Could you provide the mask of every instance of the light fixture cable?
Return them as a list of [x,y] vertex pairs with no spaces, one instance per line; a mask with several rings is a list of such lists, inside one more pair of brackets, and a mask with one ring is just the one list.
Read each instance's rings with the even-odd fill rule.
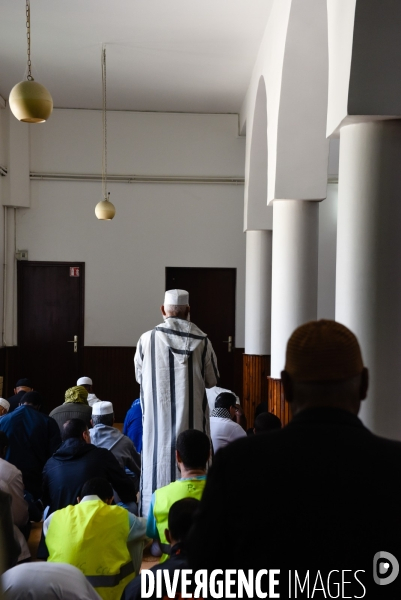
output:
[[102,96],[103,100],[102,107],[102,121],[103,137],[102,160],[102,193],[103,199],[96,205],[95,212],[98,219],[103,220],[112,220],[115,215],[115,206],[109,201],[110,194],[107,190],[107,88],[106,65],[106,45],[104,42],[102,45],[101,59],[102,75]]
[[26,0],[26,18],[27,40],[27,64],[28,68],[27,79],[29,81],[34,81],[34,79],[31,73],[31,60],[30,45],[31,41],[30,32],[30,0]]
[[102,81],[103,103],[103,110],[102,114],[103,124],[103,146],[102,169],[102,182],[103,198],[108,201],[107,186],[107,95],[106,72],[106,46],[107,45],[103,44],[102,49]]

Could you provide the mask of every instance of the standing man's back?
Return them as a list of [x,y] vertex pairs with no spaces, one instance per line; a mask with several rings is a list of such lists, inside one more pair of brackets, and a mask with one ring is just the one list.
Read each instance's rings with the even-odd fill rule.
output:
[[143,440],[141,494],[141,514],[147,516],[152,493],[157,489],[170,483],[178,477],[175,460],[176,437],[185,429],[198,429],[209,434],[209,410],[204,388],[216,385],[218,377],[217,362],[212,346],[206,335],[195,325],[187,320],[189,316],[189,294],[184,290],[170,290],[165,293],[164,304],[161,309],[165,322],[142,335],[138,342],[135,358],[136,379],[141,385],[141,397],[143,413]]
[[[399,507],[399,476],[401,461],[401,444],[373,435],[357,417],[361,401],[366,397],[368,379],[356,338],[346,327],[331,321],[319,321],[306,324],[295,331],[288,342],[286,365],[282,375],[285,394],[293,415],[292,421],[283,429],[238,440],[217,453],[205,487],[199,518],[191,533],[189,551],[192,569],[255,569],[280,569],[278,592],[282,598],[362,597],[374,600],[399,597],[401,577],[380,587],[373,580],[374,557],[383,550],[401,561],[401,519]],[[232,481],[241,481],[242,495],[240,505],[242,518],[238,518],[238,504],[232,502]],[[217,533],[225,542],[225,552],[210,543],[210,536]],[[376,569],[380,576],[384,575],[383,564]],[[301,593],[299,588],[305,584],[310,591]],[[316,581],[316,586],[326,590],[312,593]],[[295,572],[299,578],[300,586],[295,580]]]

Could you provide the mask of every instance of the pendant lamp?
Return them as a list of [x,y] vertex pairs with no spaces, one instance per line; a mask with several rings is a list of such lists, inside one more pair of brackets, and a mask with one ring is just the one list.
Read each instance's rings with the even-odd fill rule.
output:
[[115,208],[109,199],[110,195],[107,191],[107,121],[106,98],[106,46],[102,45],[102,70],[103,104],[102,117],[103,115],[103,148],[102,171],[102,185],[103,199],[96,205],[95,212],[96,215],[99,220],[110,220],[114,218],[115,214]]
[[27,62],[28,70],[26,80],[19,83],[14,86],[10,93],[9,100],[10,108],[15,117],[22,122],[35,123],[41,123],[46,121],[52,112],[53,106],[53,101],[51,96],[47,89],[42,85],[36,82],[32,76],[31,71],[30,40],[30,0],[26,0],[26,17],[27,39]]

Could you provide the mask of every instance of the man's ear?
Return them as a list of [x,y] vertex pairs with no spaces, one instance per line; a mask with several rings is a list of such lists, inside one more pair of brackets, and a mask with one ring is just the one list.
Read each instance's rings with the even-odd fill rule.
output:
[[287,371],[283,370],[281,373],[281,378],[284,391],[284,395],[287,402],[291,403],[293,399],[293,386],[291,377]]
[[163,304],[160,308],[161,312],[163,316],[166,316],[166,312],[165,311],[164,306]]
[[177,463],[182,463],[182,460],[180,454],[178,450],[176,450],[175,453],[175,455]]
[[361,376],[359,394],[359,400],[363,400],[367,397],[367,393],[369,385],[369,372],[368,370],[365,366],[362,371]]
[[171,545],[171,535],[169,529],[165,529],[164,534],[165,532],[165,536],[169,544],[170,543]]

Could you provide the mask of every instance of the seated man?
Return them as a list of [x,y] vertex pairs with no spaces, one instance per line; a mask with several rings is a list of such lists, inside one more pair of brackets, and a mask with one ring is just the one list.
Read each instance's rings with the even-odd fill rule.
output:
[[8,401],[10,405],[9,412],[11,413],[20,406],[22,396],[26,393],[33,391],[33,388],[30,380],[26,378],[23,378],[18,380],[14,389],[14,395],[8,398]]
[[113,403],[106,401],[99,401],[92,407],[92,423],[93,429],[90,430],[91,443],[99,447],[106,448],[113,453],[122,468],[128,468],[131,472],[135,473],[139,482],[140,472],[140,457],[136,450],[132,441],[125,435],[120,432],[117,428],[113,427],[114,421],[114,416]]
[[45,506],[49,505],[49,513],[75,503],[85,482],[94,477],[103,477],[108,480],[119,495],[122,501],[127,503],[135,499],[136,492],[134,481],[122,469],[114,456],[109,450],[91,445],[89,432],[85,423],[79,419],[71,419],[64,424],[62,438],[63,442],[59,449],[46,463],[43,472],[43,502]]
[[246,432],[242,426],[236,422],[236,418],[238,409],[236,405],[237,398],[233,393],[227,392],[223,392],[217,396],[215,403],[215,409],[210,414],[210,430],[214,453],[236,439],[246,437]]
[[262,434],[274,430],[281,429],[282,425],[281,420],[277,416],[272,413],[268,412],[264,412],[260,414],[255,418],[253,433],[256,435]]
[[4,600],[95,600],[100,600],[100,597],[93,587],[86,579],[80,570],[73,566],[66,564],[43,562],[34,562],[19,565],[6,571],[1,578]]
[[210,442],[206,434],[197,430],[186,430],[177,437],[176,454],[177,466],[181,474],[181,478],[155,491],[152,496],[150,509],[148,515],[146,533],[148,537],[159,541],[163,554],[160,562],[167,560],[170,549],[165,533],[167,527],[168,515],[170,508],[174,502],[183,498],[191,497],[199,500],[202,496],[206,481],[206,466],[210,456]]
[[12,498],[10,494],[1,490],[0,491],[0,572],[4,569],[8,569],[12,567],[17,563],[21,550],[20,545],[16,538],[13,524],[11,504],[12,506]]
[[30,531],[30,525],[28,504],[24,498],[24,490],[22,474],[16,467],[4,459],[9,443],[8,439],[5,433],[0,430],[0,490],[11,495],[12,500],[11,509],[14,528],[14,535],[20,545],[21,549],[19,560],[25,560],[31,556],[26,540],[28,539]]
[[77,386],[81,386],[85,388],[88,392],[88,405],[92,407],[95,403],[99,401],[99,400],[94,392],[93,394],[93,383],[91,378],[87,377],[82,377],[77,380]]
[[6,400],[2,398],[0,398],[0,418],[6,415],[9,411],[10,407],[10,403]]
[[215,406],[216,397],[225,392],[233,394],[236,396],[236,404],[240,405],[240,398],[236,395],[231,390],[217,386],[215,386],[211,388],[206,388],[206,394],[210,412],[214,411]]
[[50,416],[57,422],[61,432],[64,424],[67,421],[74,418],[82,419],[88,427],[91,427],[91,420],[92,410],[88,403],[88,394],[87,389],[83,386],[76,386],[68,389],[65,393],[65,402],[51,411]]
[[[166,538],[169,542],[171,546],[170,557],[165,563],[155,565],[150,570],[154,576],[159,569],[168,570],[170,577],[170,581],[173,581],[174,573],[188,568],[188,563],[185,546],[185,541],[193,522],[195,513],[199,508],[199,500],[192,498],[184,498],[172,504],[168,516],[168,527],[165,531]],[[121,600],[141,600],[141,586],[145,585],[145,581],[148,576],[146,570],[141,572],[140,576],[131,581],[125,589]],[[167,590],[163,586],[162,593],[163,598],[167,598]],[[178,585],[175,597],[180,597],[181,590]],[[156,593],[153,594],[150,598],[156,598]]]
[[40,412],[43,401],[42,396],[37,392],[32,391],[24,394],[21,399],[21,405],[17,409],[0,419],[0,430],[5,432],[9,440],[9,445],[6,456],[6,460],[16,466],[22,473],[25,490],[31,493],[35,500],[41,497],[42,487],[42,471],[46,462],[58,448],[61,442],[60,431],[54,419]]
[[113,600],[120,597],[125,586],[136,576],[127,543],[143,537],[146,527],[146,520],[133,515],[123,508],[112,504],[113,500],[112,486],[104,478],[96,477],[85,483],[77,500],[79,504],[56,511],[45,520],[43,529],[49,554],[48,562],[58,562],[71,564],[79,568],[104,600]]
[[136,450],[140,454],[142,451],[142,437],[143,433],[142,420],[142,411],[139,397],[132,404],[130,408],[127,412],[124,422],[123,429],[123,434],[130,438],[134,445]]

